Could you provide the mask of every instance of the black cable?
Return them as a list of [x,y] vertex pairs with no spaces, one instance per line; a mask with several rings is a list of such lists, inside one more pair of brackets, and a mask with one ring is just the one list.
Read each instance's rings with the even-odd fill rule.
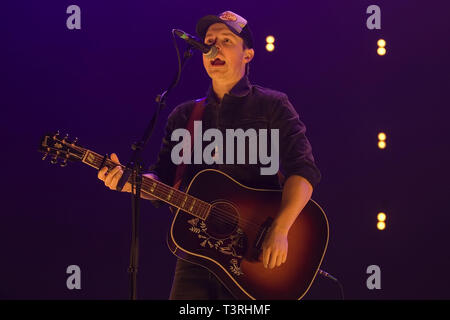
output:
[[344,291],[342,283],[335,277],[331,275],[327,272],[323,271],[324,270],[319,269],[319,274],[322,276],[335,282],[338,284],[340,289],[341,295],[342,300],[345,300],[344,295]]

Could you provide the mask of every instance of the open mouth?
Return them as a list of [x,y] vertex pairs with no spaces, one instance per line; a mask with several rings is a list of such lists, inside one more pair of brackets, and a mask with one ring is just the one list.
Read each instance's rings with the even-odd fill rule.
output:
[[224,61],[219,58],[215,58],[214,60],[211,60],[211,65],[216,66],[220,66],[225,64],[225,61]]

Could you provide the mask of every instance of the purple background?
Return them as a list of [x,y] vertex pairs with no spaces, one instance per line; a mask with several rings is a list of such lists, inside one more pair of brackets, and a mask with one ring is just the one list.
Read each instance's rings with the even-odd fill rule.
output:
[[[154,97],[168,85],[176,70],[176,57],[170,30],[177,27],[194,35],[196,19],[208,14],[231,10],[247,18],[254,32],[256,44],[250,78],[253,83],[286,92],[307,126],[307,134],[323,178],[312,196],[326,211],[330,224],[330,242],[322,267],[342,281],[347,299],[450,299],[449,278],[450,260],[448,247],[449,211],[449,137],[448,130],[450,37],[449,6],[443,1],[241,1],[229,1],[221,5],[208,1],[76,1],[10,1],[3,9],[2,81],[0,130],[3,143],[2,197],[0,235],[2,261],[0,265],[0,299],[128,299],[128,273],[131,220],[129,195],[107,190],[92,168],[79,164],[72,164],[63,169],[41,160],[37,150],[41,135],[58,130],[79,137],[81,145],[101,153],[116,152],[125,164],[131,153],[130,145],[141,136],[155,108]],[[172,215],[167,208],[156,209],[144,201],[141,216],[139,299],[166,299],[169,293],[175,260],[164,243]],[[156,132],[145,152],[147,165],[154,161],[168,113],[180,102],[203,96],[210,83],[197,52],[185,69],[181,82],[171,95]],[[318,277],[305,299],[339,299],[338,285]],[[81,290],[67,290],[66,285],[66,267],[73,264],[82,267]],[[382,30],[368,30],[366,8],[372,4],[380,5],[382,13]],[[373,263],[381,267],[381,290],[368,290],[366,268]],[[81,30],[68,30],[66,9],[71,3],[81,7]],[[376,229],[376,213],[387,212],[387,229],[381,232]],[[376,41],[380,38],[387,40],[387,56],[376,55]],[[387,133],[387,150],[377,149],[377,135],[381,130]],[[274,53],[264,51],[265,37],[270,34],[276,37]]]

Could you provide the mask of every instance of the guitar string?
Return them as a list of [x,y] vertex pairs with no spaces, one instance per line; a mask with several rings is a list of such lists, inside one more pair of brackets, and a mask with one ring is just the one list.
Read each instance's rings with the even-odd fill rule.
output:
[[[214,217],[218,220],[229,224],[230,225],[234,225],[235,218],[233,217],[233,213],[229,211],[210,204],[205,202],[208,207],[211,207],[209,212],[215,213]],[[240,218],[239,221],[245,222],[245,225],[259,228],[260,226],[252,221],[244,218]],[[171,196],[179,200],[183,199],[184,201],[185,195],[181,191],[177,191],[180,193],[175,196],[173,195]],[[167,193],[167,190],[171,190],[174,188],[163,186],[165,185],[161,185],[157,187],[164,190],[159,190]],[[192,212],[184,208],[184,206],[180,206],[180,210],[188,213],[192,213]],[[189,197],[194,198],[192,195],[186,194]],[[198,201],[196,197],[194,201]],[[203,203],[200,205],[204,206]],[[147,183],[143,183],[143,185]],[[199,200],[203,202],[205,201]]]
[[[182,197],[183,201],[186,196],[193,198],[194,202],[198,200],[205,203],[208,207],[212,207],[210,211],[213,211],[217,213],[216,217],[220,220],[234,224],[234,218],[232,217],[233,213],[229,211],[210,204],[188,194],[184,193],[183,192],[170,187],[163,184],[162,184],[157,187],[167,194],[168,189],[169,191],[173,189],[177,191],[179,191],[178,192],[177,196]],[[242,218],[240,221],[247,222],[249,226],[250,225],[255,225],[253,226],[259,227],[259,225],[255,223],[250,220]],[[185,207],[180,207],[181,210],[190,213],[190,211],[185,209],[183,208]]]
[[[192,198],[200,203],[200,210],[208,209],[210,207],[214,208],[214,212],[217,212],[216,218],[224,222],[228,222],[230,224],[234,224],[234,220],[232,216],[231,218],[232,213],[223,209],[218,208],[204,201],[194,197],[181,191],[171,187],[164,184],[160,181],[145,177],[142,183],[144,187],[151,189],[152,185],[156,182],[158,186],[154,189],[160,189],[156,191],[158,191],[167,193],[172,190],[174,191],[171,197],[178,202],[183,202],[185,198]],[[245,225],[253,226],[259,228],[260,226],[250,220],[244,219],[246,218],[241,218],[240,221],[248,223]],[[105,164],[112,166],[118,165],[117,164],[108,159]],[[96,159],[94,161],[97,168],[101,165],[101,159]],[[185,211],[183,212],[191,213],[190,211],[184,208],[184,206],[179,206],[180,210]],[[168,200],[161,196],[162,200]],[[203,213],[202,215],[198,218],[203,218]],[[145,192],[145,188],[143,191]],[[149,194],[152,195],[152,193]]]
[[[210,213],[214,210],[217,214],[215,218],[231,225],[235,224],[230,212],[223,209],[220,209],[210,204],[192,196],[169,186],[165,185],[159,181],[148,178],[149,179],[148,183],[143,178],[143,186],[151,187],[147,184],[151,181],[157,181],[159,189],[162,189],[162,191],[166,191],[175,190],[172,196],[178,200],[182,200],[179,198],[190,198],[188,197],[194,198],[199,201],[200,206],[201,205],[200,209],[204,209],[205,203],[207,207],[211,206]],[[94,160],[92,164],[99,168],[104,157],[101,156],[91,151],[90,151],[94,156]],[[82,153],[81,157],[77,156],[81,161],[89,150],[80,147],[75,145],[71,144],[70,147]],[[246,223],[246,225],[251,226],[257,227],[259,229],[261,226],[247,219],[242,218],[238,220]],[[113,166],[118,164],[113,162],[109,159],[106,158],[105,165]],[[180,210],[184,211],[188,213],[190,212],[180,206]],[[60,141],[67,145],[68,143],[64,141]],[[101,161],[99,158],[101,157]]]
[[[160,181],[145,177],[142,183],[144,187],[151,189],[152,185],[156,182],[158,186],[154,189],[159,189],[158,191],[167,193],[172,190],[174,191],[172,198],[176,199],[177,202],[183,202],[185,198],[194,198],[195,201],[198,201],[201,207],[198,209],[202,210],[206,209],[206,213],[208,209],[206,208],[211,207],[210,212],[213,211],[216,213],[215,218],[218,220],[230,225],[235,225],[235,220],[232,216],[232,212],[222,209],[218,208],[204,201],[194,197],[181,191],[171,187],[164,184]],[[250,220],[244,218],[240,218],[239,221],[244,222],[244,226],[256,227],[258,231],[262,227],[258,224]],[[98,167],[102,164],[100,159],[95,159],[93,164]],[[193,214],[188,210],[183,207],[185,206],[179,206],[180,210]],[[118,165],[108,159],[107,164],[111,166]],[[206,219],[206,217],[203,218],[203,213],[201,216],[193,215],[199,218]],[[161,196],[161,200],[168,200],[163,198]],[[146,194],[145,189],[143,190]],[[153,195],[155,194],[153,191]]]
[[[173,190],[172,198],[179,203],[192,197],[196,202],[198,199],[199,211],[206,213],[210,208],[210,212],[215,213],[215,219],[229,225],[235,225],[235,218],[233,217],[231,212],[215,207],[210,204],[183,192],[173,188],[164,184],[159,181],[149,178],[145,177],[142,183],[144,188],[143,192],[147,193],[145,189],[147,186],[150,190],[155,181],[156,182],[159,193],[164,192],[167,194],[169,191]],[[247,226],[259,230],[261,226],[257,224],[250,220],[243,218],[238,219],[240,220],[242,227]],[[95,156],[93,163],[97,168],[100,167],[102,160],[96,158]],[[105,165],[113,167],[118,164],[116,164],[108,159]],[[184,206],[179,206],[180,210],[192,214],[192,212],[184,208]],[[193,214],[195,216],[202,219],[207,219],[201,212],[200,216]],[[161,197],[161,200],[164,200],[164,197]]]

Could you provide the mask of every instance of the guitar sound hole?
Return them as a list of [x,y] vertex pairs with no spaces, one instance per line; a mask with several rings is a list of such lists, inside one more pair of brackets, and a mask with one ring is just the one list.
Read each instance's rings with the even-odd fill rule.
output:
[[218,239],[222,239],[226,238],[233,233],[236,229],[238,225],[238,214],[236,209],[231,205],[225,202],[218,202],[214,203],[209,215],[205,222],[207,226],[207,233],[212,237]]

